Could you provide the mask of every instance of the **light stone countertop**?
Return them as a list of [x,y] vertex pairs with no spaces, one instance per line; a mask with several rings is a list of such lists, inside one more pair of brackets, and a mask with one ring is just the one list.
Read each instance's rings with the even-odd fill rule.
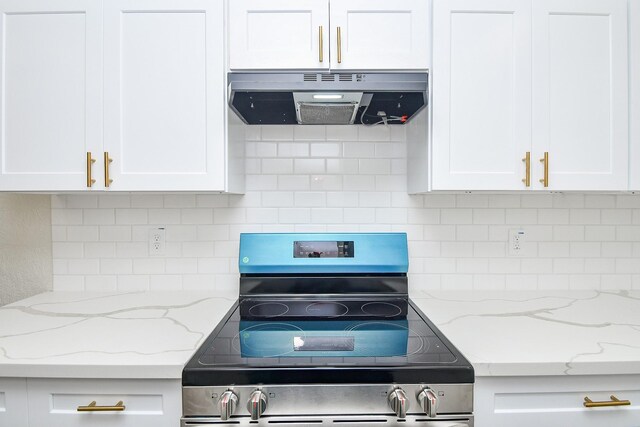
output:
[[[0,308],[0,377],[137,378],[179,379],[184,365],[233,304],[238,295],[186,292],[137,292],[125,293],[49,292]],[[640,374],[640,291],[488,292],[415,291],[409,296],[474,365],[476,376],[623,374]]]
[[474,366],[476,376],[584,375],[640,374],[640,291],[565,291],[504,292],[488,291],[464,292],[442,291],[421,291],[410,294],[412,299]]
[[141,292],[119,293],[69,292],[47,292],[0,308],[0,377],[139,378],[180,379],[183,367],[195,351],[235,302],[237,295],[214,295],[210,293],[185,291],[181,292]]

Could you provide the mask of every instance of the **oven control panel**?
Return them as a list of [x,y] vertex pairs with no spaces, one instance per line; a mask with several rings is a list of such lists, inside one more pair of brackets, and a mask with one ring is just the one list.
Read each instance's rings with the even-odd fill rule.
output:
[[450,415],[471,414],[473,410],[473,384],[403,384],[391,385],[361,384],[330,384],[325,385],[276,385],[220,387],[183,387],[184,417],[196,417],[211,416],[223,421],[228,419],[254,421],[267,417],[292,416],[357,416],[373,414],[379,414],[401,420],[418,416],[422,418],[445,419]]

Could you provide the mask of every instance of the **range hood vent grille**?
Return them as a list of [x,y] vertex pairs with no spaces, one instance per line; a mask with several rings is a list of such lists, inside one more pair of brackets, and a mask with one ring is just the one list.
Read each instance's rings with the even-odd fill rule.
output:
[[346,103],[342,104],[332,103],[328,104],[314,103],[299,103],[297,107],[299,111],[300,124],[324,124],[343,125],[353,123],[358,103]]
[[316,82],[317,80],[317,75],[315,74],[309,74],[307,73],[303,75],[303,81],[308,82]]

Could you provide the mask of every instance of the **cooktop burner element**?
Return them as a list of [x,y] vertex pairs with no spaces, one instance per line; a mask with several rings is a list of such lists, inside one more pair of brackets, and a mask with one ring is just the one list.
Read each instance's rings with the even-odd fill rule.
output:
[[338,317],[346,315],[350,309],[345,304],[338,302],[315,302],[310,304],[306,307],[306,311],[310,316],[315,317]]
[[322,425],[364,426],[380,423],[391,426],[417,427],[432,425],[473,427],[473,367],[409,299],[407,278],[408,260],[406,235],[400,233],[356,234],[242,234],[240,244],[240,294],[237,302],[196,352],[183,371],[183,417],[181,426],[207,425],[249,427],[285,424],[295,427]]
[[368,315],[379,317],[393,317],[402,315],[402,309],[398,306],[392,303],[386,302],[371,302],[363,304],[361,308],[362,312]]
[[263,303],[259,303],[252,305],[249,309],[249,314],[256,317],[260,318],[264,318],[277,317],[285,315],[289,310],[289,306],[286,304],[278,302],[267,302]]

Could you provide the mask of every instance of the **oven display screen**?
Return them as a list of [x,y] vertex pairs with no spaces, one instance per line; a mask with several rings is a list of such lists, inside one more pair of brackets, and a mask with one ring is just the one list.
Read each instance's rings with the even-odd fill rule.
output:
[[354,258],[354,241],[294,241],[294,258]]
[[341,336],[335,337],[327,336],[303,337],[295,336],[293,340],[294,351],[354,351],[354,337],[347,337]]

